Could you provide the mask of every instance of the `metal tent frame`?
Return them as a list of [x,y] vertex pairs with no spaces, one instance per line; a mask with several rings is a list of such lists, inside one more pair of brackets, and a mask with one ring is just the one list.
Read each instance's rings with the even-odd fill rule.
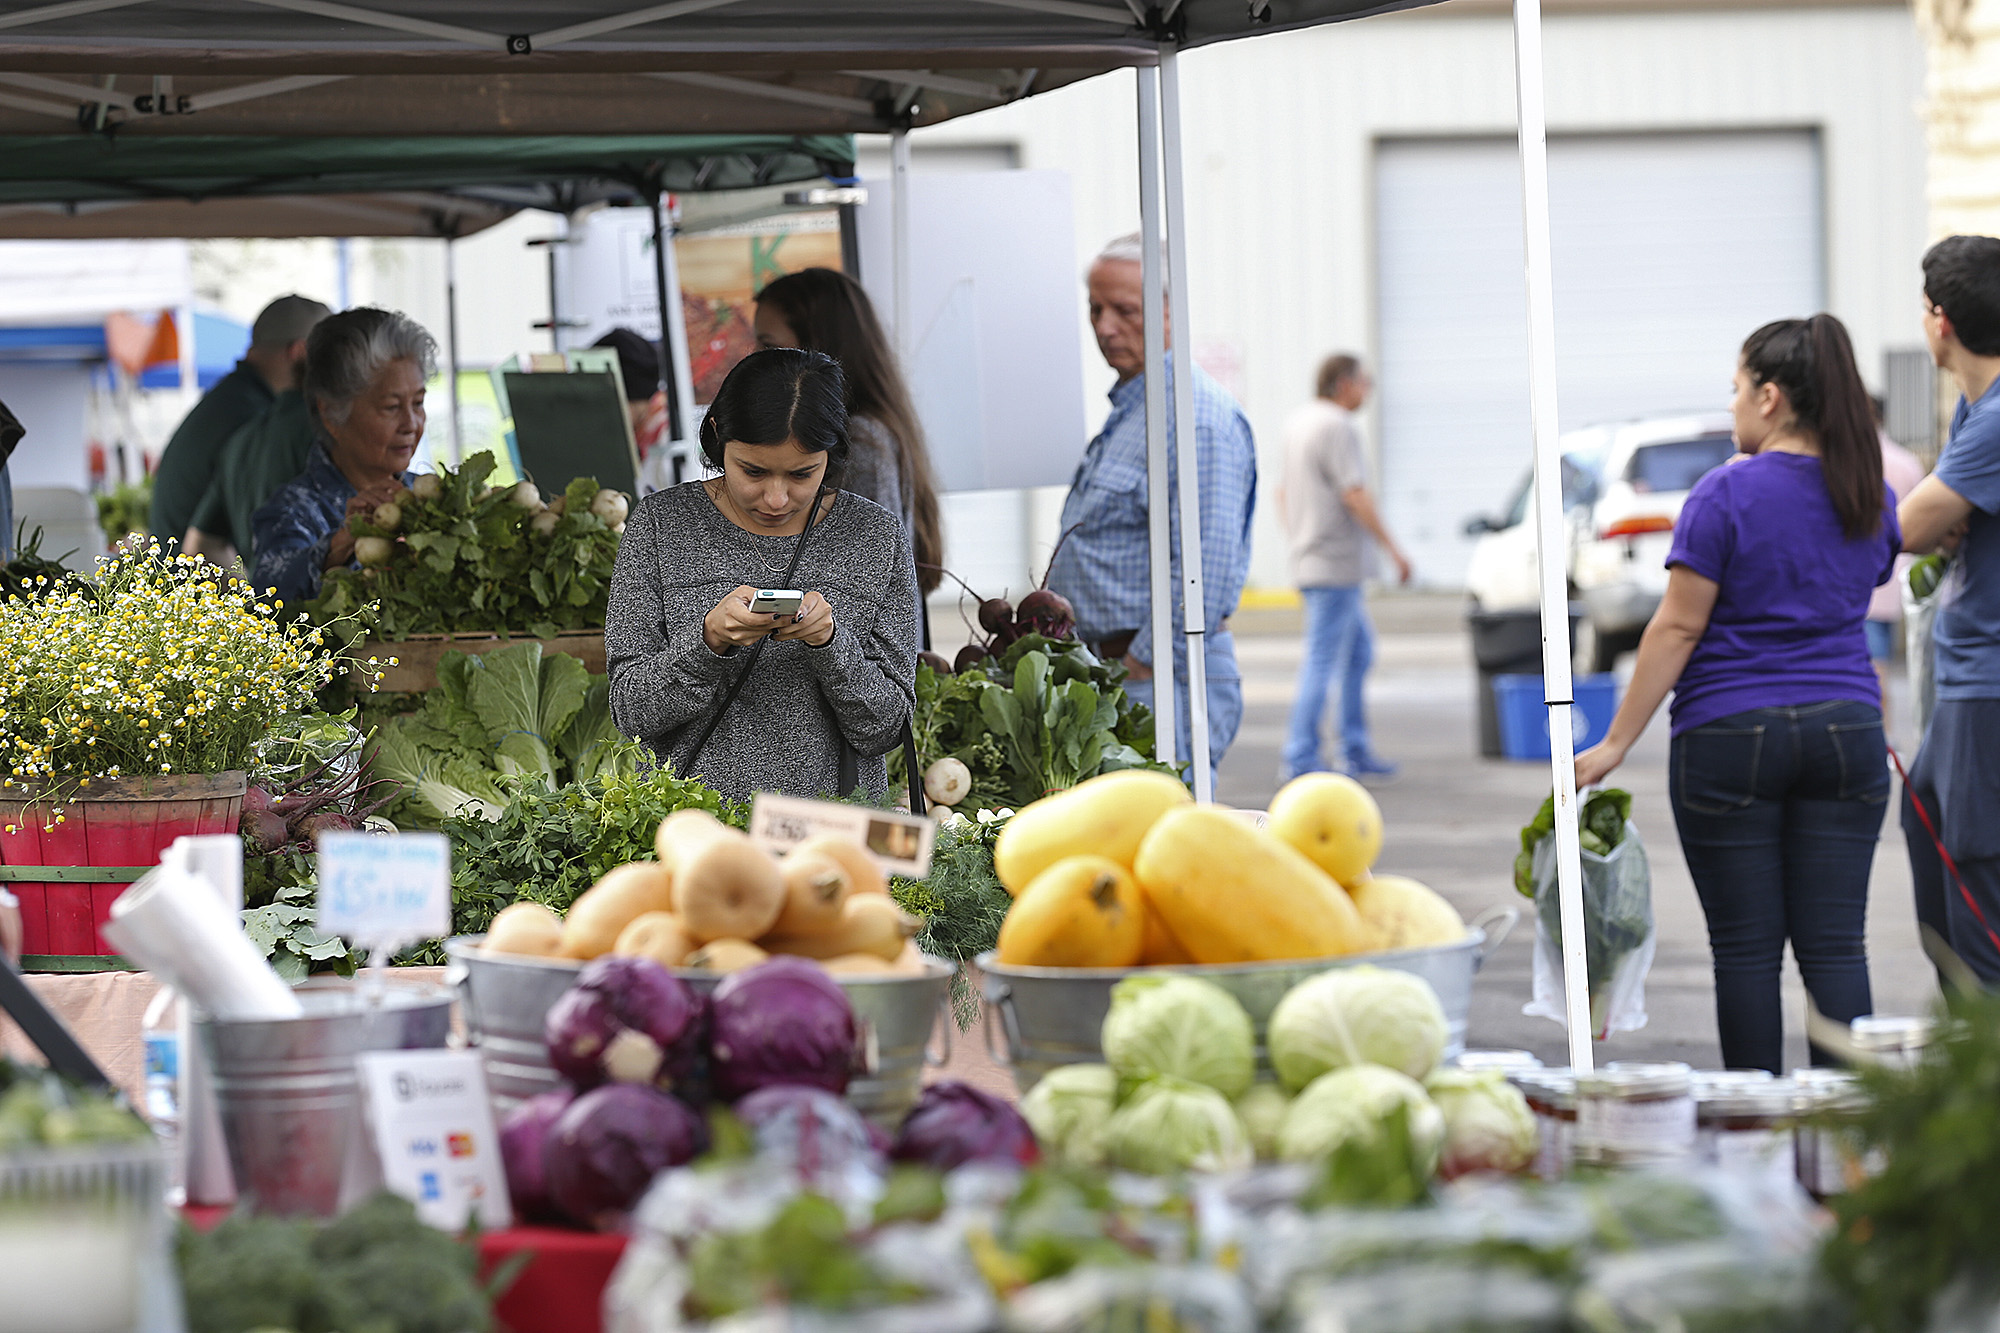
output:
[[[414,122],[440,133],[586,132],[643,123],[696,131],[897,132],[897,178],[907,173],[907,130],[1122,67],[1137,67],[1148,356],[1167,350],[1174,369],[1174,428],[1184,559],[1178,591],[1186,611],[1192,776],[1198,796],[1210,796],[1203,685],[1198,464],[1193,450],[1178,53],[1213,42],[1417,7],[1430,0],[957,0],[679,0],[627,9],[610,0],[538,0],[533,30],[521,30],[522,5],[494,0],[402,0],[395,12],[328,0],[57,0],[0,16],[0,135],[56,117],[129,136],[210,132],[362,135],[403,132]],[[1563,579],[1540,0],[1514,0],[1545,683],[1549,716],[1571,1063],[1580,1072],[1592,1066],[1570,718],[1570,665]],[[1162,755],[1174,755],[1170,603],[1164,395],[1149,376],[1147,399],[1156,664]],[[1162,349],[1166,291],[1174,290],[1181,336]],[[908,282],[898,281],[897,338],[908,345]],[[1164,232],[1165,274],[1155,246]]]

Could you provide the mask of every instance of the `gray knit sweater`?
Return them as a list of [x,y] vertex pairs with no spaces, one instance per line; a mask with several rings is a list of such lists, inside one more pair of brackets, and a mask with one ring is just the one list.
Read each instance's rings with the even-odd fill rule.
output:
[[835,636],[824,646],[771,639],[697,761],[687,753],[745,662],[748,649],[717,655],[703,637],[703,619],[726,593],[740,585],[779,586],[798,537],[751,534],[724,517],[698,480],[649,495],[631,512],[619,549],[609,600],[606,634],[612,718],[622,732],[644,742],[678,772],[696,774],[726,795],[742,799],[764,789],[810,798],[838,790],[839,735],[859,754],[860,785],[878,798],[887,789],[883,756],[897,745],[912,708],[918,638],[917,593],[911,555],[898,517],[845,491],[807,538],[793,587],[822,593],[834,611]]

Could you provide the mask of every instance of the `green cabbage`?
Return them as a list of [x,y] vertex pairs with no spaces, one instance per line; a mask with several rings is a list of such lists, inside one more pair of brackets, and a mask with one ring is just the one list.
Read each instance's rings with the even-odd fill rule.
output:
[[1434,1167],[1445,1130],[1443,1116],[1419,1083],[1398,1071],[1371,1064],[1357,1064],[1320,1075],[1292,1100],[1279,1132],[1280,1157],[1293,1161],[1308,1161],[1324,1157],[1351,1145],[1365,1148],[1382,1142],[1384,1121],[1400,1107],[1408,1119],[1409,1140],[1426,1176]]
[[1073,1064],[1052,1069],[1021,1099],[1020,1110],[1045,1153],[1062,1163],[1082,1167],[1102,1167],[1106,1157],[1105,1129],[1115,1109],[1117,1074],[1106,1064]]
[[1445,1067],[1432,1073],[1425,1088],[1444,1117],[1445,1133],[1439,1169],[1447,1177],[1475,1171],[1519,1172],[1534,1162],[1540,1141],[1536,1120],[1522,1093],[1497,1071],[1470,1071]]
[[1107,1062],[1124,1079],[1142,1079],[1166,1075],[1213,1087],[1227,1099],[1241,1095],[1250,1086],[1254,1072],[1255,1034],[1248,1014],[1234,996],[1212,982],[1182,974],[1131,976],[1114,985],[1100,1040]]
[[1210,1086],[1163,1075],[1138,1084],[1106,1125],[1106,1142],[1112,1164],[1123,1169],[1157,1175],[1173,1174],[1182,1170],[1223,1171],[1247,1168],[1254,1157],[1247,1134],[1228,1099]]
[[1446,1045],[1448,1027],[1440,1002],[1428,983],[1408,973],[1366,965],[1329,970],[1296,986],[1281,999],[1271,1015],[1267,1039],[1273,1067],[1287,1089],[1296,1092],[1327,1071],[1361,1063],[1373,1063],[1397,1070],[1415,1081],[1424,1079],[1436,1068]]
[[1276,1158],[1279,1131],[1289,1106],[1289,1098],[1277,1083],[1259,1081],[1235,1101],[1235,1109],[1247,1132],[1257,1158],[1266,1160]]

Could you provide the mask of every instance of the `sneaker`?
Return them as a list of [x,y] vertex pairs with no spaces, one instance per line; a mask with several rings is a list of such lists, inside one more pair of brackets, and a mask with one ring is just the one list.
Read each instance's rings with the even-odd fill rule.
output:
[[1399,766],[1373,754],[1366,754],[1350,758],[1345,767],[1346,774],[1359,780],[1377,779],[1386,781],[1395,778],[1399,772]]

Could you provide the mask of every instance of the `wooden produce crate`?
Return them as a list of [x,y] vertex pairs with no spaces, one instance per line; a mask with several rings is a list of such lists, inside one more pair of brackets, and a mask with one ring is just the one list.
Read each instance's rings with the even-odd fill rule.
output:
[[[352,678],[365,689],[372,671],[379,670],[383,675],[376,687],[383,692],[421,692],[438,688],[437,667],[443,655],[450,650],[478,656],[527,641],[540,642],[545,654],[561,652],[580,659],[594,675],[606,672],[606,651],[602,629],[563,634],[550,639],[530,640],[527,636],[505,637],[490,633],[415,635],[403,640],[366,639],[356,646],[356,656],[361,663],[350,670]],[[373,669],[364,665],[371,656],[380,660]],[[387,665],[390,657],[398,659],[397,666]]]

